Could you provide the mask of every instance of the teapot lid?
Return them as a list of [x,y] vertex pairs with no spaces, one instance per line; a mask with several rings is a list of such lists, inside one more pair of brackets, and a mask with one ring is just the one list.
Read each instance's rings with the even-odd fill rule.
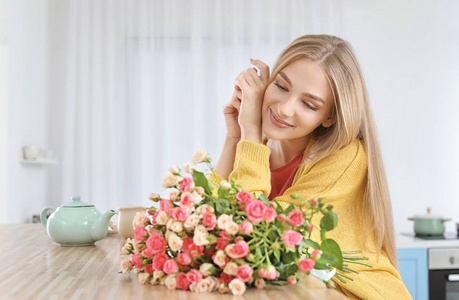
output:
[[72,198],[72,202],[61,205],[61,207],[93,207],[95,206],[81,201],[80,200],[80,196],[73,196]]

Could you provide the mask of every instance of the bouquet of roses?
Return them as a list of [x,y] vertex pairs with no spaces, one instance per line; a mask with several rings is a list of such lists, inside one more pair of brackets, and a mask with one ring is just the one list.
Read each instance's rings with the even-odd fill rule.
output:
[[[242,295],[249,286],[261,288],[268,284],[295,284],[300,276],[315,275],[321,279],[328,285],[332,285],[331,277],[335,276],[341,280],[352,278],[336,269],[346,272],[354,271],[343,264],[347,262],[369,265],[358,261],[367,258],[343,255],[358,253],[362,251],[343,252],[334,240],[326,238],[326,232],[337,227],[337,217],[331,205],[325,206],[320,199],[302,200],[299,208],[292,204],[285,211],[275,200],[270,201],[263,195],[257,196],[246,191],[232,179],[228,182],[224,181],[218,188],[201,172],[194,169],[189,162],[183,166],[184,176],[178,166],[172,166],[163,181],[162,187],[170,189],[169,199],[163,199],[158,195],[152,194],[149,199],[159,203],[159,209],[153,206],[145,213],[138,213],[133,223],[135,230],[134,239],[128,239],[122,249],[121,273],[136,270],[140,283],[163,284],[170,289],[179,289],[200,292],[217,290],[222,293],[230,292],[235,295]],[[213,171],[205,150],[201,149],[193,157],[193,164],[204,163]],[[312,230],[320,230],[320,243],[311,239]],[[318,228],[311,221],[315,214],[323,215]],[[293,198],[299,199],[299,195],[292,195]],[[329,274],[325,278],[320,272]]]

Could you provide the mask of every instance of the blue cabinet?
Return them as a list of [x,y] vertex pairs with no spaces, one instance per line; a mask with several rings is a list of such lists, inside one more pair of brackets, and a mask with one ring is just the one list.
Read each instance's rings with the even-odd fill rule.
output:
[[403,281],[414,300],[428,300],[428,263],[427,259],[428,255],[426,248],[415,249],[398,249],[398,268]]

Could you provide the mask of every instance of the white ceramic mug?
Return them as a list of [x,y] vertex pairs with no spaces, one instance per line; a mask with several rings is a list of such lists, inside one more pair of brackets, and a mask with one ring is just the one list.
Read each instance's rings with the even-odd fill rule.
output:
[[29,160],[34,160],[38,158],[41,153],[41,151],[42,151],[40,147],[33,145],[28,145],[22,147],[24,159]]
[[147,207],[139,206],[127,206],[125,207],[120,207],[118,208],[119,212],[118,221],[118,231],[120,235],[124,238],[133,238],[134,236],[133,220],[137,212],[142,212],[147,210],[148,208]]

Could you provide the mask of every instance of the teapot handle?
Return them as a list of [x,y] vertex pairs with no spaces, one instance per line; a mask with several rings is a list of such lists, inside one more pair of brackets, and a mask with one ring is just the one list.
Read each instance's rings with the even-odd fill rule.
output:
[[42,209],[40,217],[41,222],[46,229],[47,227],[47,220],[46,216],[47,212],[51,210],[52,211],[54,212],[56,209],[56,207],[54,206],[49,206]]

